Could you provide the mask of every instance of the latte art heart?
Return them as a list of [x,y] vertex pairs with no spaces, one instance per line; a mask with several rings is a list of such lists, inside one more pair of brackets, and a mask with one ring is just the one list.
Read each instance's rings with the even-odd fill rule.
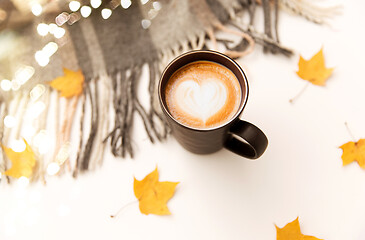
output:
[[223,83],[214,79],[206,79],[203,83],[199,84],[195,81],[189,80],[184,81],[177,86],[176,91],[175,100],[180,109],[186,113],[205,122],[211,117],[219,111],[225,105],[227,98],[227,92],[226,88]]
[[205,61],[197,61],[186,65],[175,72],[169,79],[164,90],[166,104],[169,112],[176,121],[186,126],[202,129],[206,129],[219,126],[229,121],[237,112],[240,105],[242,94],[239,81],[231,71],[222,65],[216,63]]

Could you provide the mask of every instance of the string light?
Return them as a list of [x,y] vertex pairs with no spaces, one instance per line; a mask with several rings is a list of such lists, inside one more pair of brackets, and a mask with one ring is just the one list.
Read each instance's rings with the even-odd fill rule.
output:
[[54,42],[50,42],[41,50],[43,51],[48,55],[46,56],[51,57],[58,49],[58,45]]
[[69,15],[69,17],[68,24],[71,25],[78,21],[81,18],[79,13],[73,13]]
[[103,19],[108,19],[112,14],[112,10],[111,10],[107,8],[103,9],[102,8],[101,14]]
[[160,2],[156,1],[154,2],[153,3],[153,8],[158,11],[161,10],[162,6]]
[[152,19],[156,17],[158,13],[158,11],[154,9],[150,9],[148,12],[148,15],[149,19]]
[[4,122],[5,127],[10,128],[14,127],[16,124],[16,120],[13,116],[9,115],[7,115],[6,117],[5,115]]
[[[58,39],[64,36],[65,34],[65,30],[62,28],[53,23],[49,24],[49,25],[44,23],[40,23],[39,25],[38,23],[37,30],[38,34],[42,36],[46,36],[49,33],[54,35],[54,37]],[[67,18],[66,22],[68,20]]]
[[39,97],[42,96],[45,91],[46,90],[44,85],[40,84],[37,84],[30,92],[30,96],[32,101],[34,101],[38,100]]
[[36,16],[38,16],[42,14],[43,9],[41,5],[37,3],[35,5],[34,3],[31,7],[31,12]]
[[92,10],[91,7],[87,6],[83,6],[82,8],[81,6],[80,12],[83,17],[86,18],[89,16],[90,16]]
[[53,162],[49,164],[48,163],[47,169],[47,173],[50,175],[54,175],[58,173],[60,169],[60,167],[57,163]]
[[37,30],[38,34],[42,36],[46,36],[49,32],[49,27],[48,25],[44,23],[40,23],[39,25],[38,23]]
[[11,149],[15,152],[21,152],[25,151],[26,147],[26,145],[24,141],[22,140],[13,140],[11,144],[9,145],[11,145]]
[[38,148],[41,144],[42,145],[46,138],[47,134],[48,133],[44,130],[42,130],[34,137],[33,141],[33,145]]
[[42,145],[41,144],[38,148],[39,153],[43,155],[44,154],[45,154],[49,151],[49,147],[50,147],[49,141],[46,141],[48,142],[44,142]]
[[29,139],[33,137],[36,131],[36,129],[32,126],[29,123],[29,125],[24,127],[22,130],[22,136],[27,139]]
[[74,12],[78,11],[81,5],[80,2],[76,1],[72,1],[69,3],[69,7],[72,12]]
[[71,146],[71,145],[68,141],[68,143],[63,144],[59,151],[56,157],[56,159],[55,161],[60,165],[62,165],[68,158],[70,154]]
[[36,52],[35,55],[35,59],[39,65],[43,67],[47,65],[49,63],[50,59],[51,56],[58,50],[58,46],[57,44],[53,42],[49,42],[42,50]]
[[59,14],[55,19],[56,24],[59,26],[61,26],[69,20],[70,16],[67,12],[62,12],[64,13]]
[[49,32],[52,34],[54,34],[56,30],[58,27],[56,24],[52,23],[48,25],[49,27]]
[[12,85],[11,81],[7,79],[4,79],[2,80],[0,86],[1,84],[1,89],[4,91],[10,91],[12,87]]
[[40,154],[46,154],[49,150],[50,146],[50,142],[49,135],[48,135],[46,130],[41,130],[39,133],[34,136],[33,143],[34,147],[37,148]]
[[48,64],[50,59],[49,58],[43,51],[37,51],[35,54],[35,59],[39,65],[43,67],[47,65]]
[[22,188],[24,188],[28,186],[29,184],[29,179],[27,177],[23,176],[21,176],[17,181],[17,185]]
[[121,0],[121,6],[125,9],[129,8],[130,7],[132,3],[131,0]]
[[42,50],[36,52],[35,55],[35,59],[39,65],[43,67],[47,65],[48,64],[50,60],[49,58],[57,51],[58,47],[59,46],[55,43],[53,42],[49,42]]
[[101,6],[100,5],[102,4],[102,1],[100,0],[91,0],[90,3],[93,8],[97,8]]
[[14,81],[15,81],[21,85],[25,84],[34,74],[35,72],[34,68],[30,66],[25,66],[20,68],[15,72],[15,76],[13,80]]
[[148,29],[150,27],[151,23],[151,21],[147,19],[143,19],[141,22],[141,24],[144,29]]
[[64,29],[60,27],[59,27],[55,30],[54,35],[54,37],[58,39],[63,37],[64,36],[66,32],[65,29]]

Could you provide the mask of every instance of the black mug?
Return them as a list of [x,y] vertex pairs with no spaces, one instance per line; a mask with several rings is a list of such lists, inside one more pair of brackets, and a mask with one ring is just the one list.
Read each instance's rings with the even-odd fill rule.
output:
[[[261,156],[267,148],[268,142],[267,138],[263,132],[257,127],[250,123],[239,119],[248,99],[248,83],[247,78],[240,66],[234,60],[219,52],[204,50],[188,52],[177,57],[166,67],[161,77],[158,88],[159,100],[163,111],[171,128],[172,133],[178,142],[186,149],[191,152],[198,154],[207,154],[215,152],[223,148],[223,147],[237,154],[250,159],[255,159]],[[213,128],[205,129],[201,129],[187,126],[179,122],[172,116],[167,107],[165,96],[165,87],[171,76],[182,67],[195,61],[207,61],[219,64],[229,69],[239,81],[241,92],[241,98],[238,110],[230,120],[222,125]]]

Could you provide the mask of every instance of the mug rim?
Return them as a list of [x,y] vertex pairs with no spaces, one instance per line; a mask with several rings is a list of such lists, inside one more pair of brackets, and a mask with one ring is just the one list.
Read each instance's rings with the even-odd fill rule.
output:
[[[201,132],[206,132],[223,128],[230,124],[238,118],[239,118],[245,107],[248,99],[249,89],[248,80],[242,68],[236,61],[224,54],[213,50],[191,50],[180,55],[174,58],[165,68],[160,77],[158,87],[158,96],[160,104],[163,110],[168,116],[171,119],[177,124],[185,128],[196,131]],[[162,98],[162,81],[165,75],[167,70],[176,62],[185,57],[189,55],[199,54],[197,53],[205,53],[210,54],[217,55],[231,62],[238,70],[242,76],[245,84],[244,89],[243,88],[240,80],[239,82],[242,93],[245,96],[241,100],[240,107],[231,119],[224,123],[217,126],[212,127],[208,128],[203,128],[192,127],[182,123],[176,120],[170,113]],[[220,64],[227,68],[231,71],[226,65]],[[199,62],[199,59],[195,60]],[[238,77],[235,75],[236,79]],[[211,61],[207,60],[205,61]],[[221,63],[216,63],[219,64]]]

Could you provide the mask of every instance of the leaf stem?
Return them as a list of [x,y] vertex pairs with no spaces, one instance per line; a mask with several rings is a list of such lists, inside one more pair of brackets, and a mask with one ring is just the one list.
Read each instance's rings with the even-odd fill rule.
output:
[[130,202],[122,206],[115,214],[109,216],[112,218],[115,218],[127,207],[133,204],[138,203],[138,200],[137,200]]
[[347,122],[344,123],[349,134],[353,141],[356,142],[356,139],[352,133],[352,132],[349,127]]
[[304,87],[300,90],[301,91],[294,96],[294,97],[289,100],[290,103],[294,104],[295,101],[302,95],[309,85],[310,82],[307,82],[305,86],[304,84]]

